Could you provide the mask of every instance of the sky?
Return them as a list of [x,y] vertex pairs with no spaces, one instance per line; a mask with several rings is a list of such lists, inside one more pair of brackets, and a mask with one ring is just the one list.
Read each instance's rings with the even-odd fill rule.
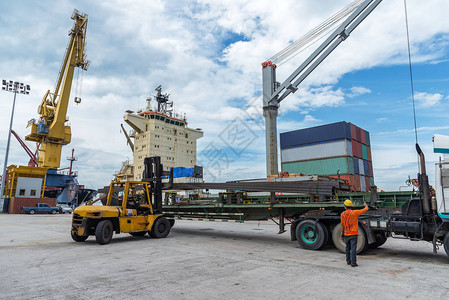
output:
[[[61,168],[67,166],[72,147],[78,160],[74,164],[80,184],[96,189],[108,184],[125,160],[132,159],[132,154],[120,129],[126,110],[137,110],[146,106],[145,99],[155,94],[154,90],[159,84],[175,103],[175,112],[186,114],[189,127],[202,129],[205,136],[198,141],[198,162],[205,167],[206,181],[218,181],[265,177],[265,137],[262,113],[261,63],[289,45],[348,4],[351,0],[294,1],[284,0],[273,6],[273,0],[205,0],[165,1],[161,0],[59,1],[4,0],[0,2],[0,26],[2,34],[0,46],[0,78],[22,82],[31,85],[31,95],[18,95],[12,128],[22,137],[28,134],[27,121],[38,117],[37,108],[47,89],[53,90],[73,22],[70,18],[74,8],[88,15],[86,54],[91,63],[88,70],[74,80],[68,112],[73,141],[63,149]],[[298,91],[281,102],[277,133],[341,121],[350,122],[370,132],[375,182],[381,190],[410,190],[404,185],[408,176],[415,177],[418,172],[415,139],[404,8],[404,0],[393,0],[382,2],[367,18],[299,87]],[[427,159],[427,167],[431,183],[434,179],[434,165],[439,156],[433,153],[432,137],[435,133],[449,135],[449,122],[446,114],[449,110],[449,2],[444,0],[407,0],[418,139]],[[12,93],[0,91],[0,162],[2,168],[13,98]],[[282,83],[319,43],[277,67],[277,79]],[[12,136],[8,164],[26,165],[29,157]],[[78,105],[72,101],[76,95],[83,101]],[[235,139],[235,132],[239,132],[239,139]],[[36,147],[27,141],[29,148]]]

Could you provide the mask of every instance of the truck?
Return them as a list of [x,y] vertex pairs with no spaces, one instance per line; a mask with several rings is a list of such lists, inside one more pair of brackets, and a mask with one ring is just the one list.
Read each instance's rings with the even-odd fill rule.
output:
[[37,206],[27,207],[22,207],[22,211],[29,214],[33,215],[36,213],[46,213],[55,214],[60,211],[58,207],[53,207],[45,203],[39,203],[35,205]]
[[[279,224],[279,233],[285,232],[285,220],[289,221],[291,241],[298,241],[301,248],[312,250],[321,250],[332,241],[338,250],[345,253],[345,245],[341,237],[340,213],[344,211],[342,200],[352,197],[350,193],[343,197],[336,199],[335,195],[328,196],[323,202],[312,202],[303,195],[276,196],[273,202],[268,196],[264,202],[257,202],[246,196],[240,191],[229,189],[214,200],[207,202],[164,203],[163,212],[168,217],[204,221],[243,222],[249,220],[273,220]],[[386,202],[378,196],[376,186],[372,187],[372,193],[362,193],[351,200],[357,202],[368,201],[370,209],[367,213],[359,217],[359,227],[357,249],[357,253],[382,246],[389,238],[397,238],[408,239],[412,241],[426,241],[432,243],[434,254],[442,246],[449,257],[449,160],[440,160],[436,165],[436,175],[435,190],[429,185],[424,154],[417,143],[416,149],[420,159],[420,172],[417,177],[417,192],[398,193],[408,197],[399,206],[387,207],[391,201]],[[434,140],[434,152],[449,154],[449,136],[435,135]],[[187,186],[174,184],[174,188],[198,189],[206,185],[191,183]],[[270,185],[266,185],[267,192],[272,192]],[[252,190],[251,184],[247,182],[247,189]],[[223,186],[230,188],[232,184]],[[173,197],[173,191],[169,194]],[[216,189],[220,186],[215,184]]]
[[114,181],[110,184],[105,206],[94,206],[92,202],[78,207],[73,211],[71,230],[71,237],[76,242],[83,242],[90,236],[95,236],[97,244],[104,245],[110,243],[114,231],[116,234],[123,233],[128,233],[133,236],[143,236],[148,233],[152,238],[163,238],[167,237],[174,223],[174,219],[169,220],[162,214],[162,192],[160,179],[164,173],[159,157],[145,159],[145,172],[147,181],[125,181],[127,182]]

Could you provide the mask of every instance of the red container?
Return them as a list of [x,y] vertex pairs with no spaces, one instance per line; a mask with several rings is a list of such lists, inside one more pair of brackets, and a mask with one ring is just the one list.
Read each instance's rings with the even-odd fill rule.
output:
[[25,213],[23,212],[22,211],[22,207],[27,207],[36,206],[36,204],[41,203],[45,203],[51,206],[56,206],[57,199],[55,198],[18,198],[14,197],[10,198],[8,214],[16,214]]
[[350,183],[352,187],[352,191],[356,192],[360,192],[361,190],[360,177],[362,176],[358,175],[351,175],[350,179]]
[[369,161],[368,164],[369,171],[369,175],[370,177],[374,177],[373,174],[373,166],[371,161]]
[[370,192],[371,191],[370,182],[370,177],[366,176],[365,179],[366,184],[366,188],[367,192]]
[[357,142],[354,140],[351,141],[352,150],[352,154],[354,157],[358,157],[357,152],[358,154],[357,149]]
[[362,130],[358,127],[356,127],[356,140],[359,142],[361,142],[361,132]]
[[351,123],[349,123],[350,125],[351,138],[352,140],[356,140],[357,139],[356,132],[357,127]]
[[360,142],[356,142],[357,144],[357,152],[358,156],[356,157],[363,159],[363,157],[362,144]]
[[361,134],[361,139],[360,141],[361,143],[366,145],[367,142],[366,137],[365,130],[362,129],[360,130]]

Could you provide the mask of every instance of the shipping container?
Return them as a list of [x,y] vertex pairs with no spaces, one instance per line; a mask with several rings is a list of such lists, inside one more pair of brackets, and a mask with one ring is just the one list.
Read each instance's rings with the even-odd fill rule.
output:
[[362,144],[354,140],[352,140],[352,146],[353,156],[359,158],[363,158],[362,145]]
[[325,159],[293,162],[288,162],[282,163],[282,171],[286,171],[290,173],[302,173],[310,175],[336,175],[339,168],[340,170],[340,174],[354,174],[353,161],[352,157],[346,157],[329,158]]
[[362,129],[358,127],[356,127],[356,140],[359,142],[361,142],[361,131]]
[[349,123],[350,125],[351,139],[355,141],[357,138],[357,133],[356,135],[357,127],[358,126],[353,125],[355,124]]
[[316,143],[326,141],[346,139],[351,139],[351,132],[349,123],[343,122],[334,123],[315,127],[298,130],[282,133],[280,135],[280,145],[281,149]]
[[365,131],[366,139],[366,145],[369,146],[370,146],[370,135],[368,131]]
[[363,144],[366,144],[366,131],[362,129],[360,130],[361,134],[361,138],[360,142]]
[[374,181],[374,177],[370,177],[370,186],[374,186],[375,185]]
[[360,191],[362,192],[366,192],[366,183],[365,178],[364,176],[360,176]]
[[367,192],[370,192],[371,191],[371,187],[370,180],[371,177],[366,176],[365,179],[366,188]]
[[354,167],[354,174],[360,174],[359,165],[359,159],[358,159],[355,157],[353,157]]
[[365,161],[366,160],[368,159],[367,150],[367,146],[363,144],[362,145],[362,157]]
[[281,149],[281,162],[288,162],[309,160],[313,160],[325,158],[347,156],[352,156],[352,146],[350,140],[346,139],[338,141],[322,143],[318,144],[301,146],[292,148],[285,149]]
[[372,162],[368,162],[369,175],[370,177],[374,177],[373,172],[373,167]]
[[11,214],[16,214],[25,213],[23,212],[22,211],[22,207],[28,207],[35,206],[39,203],[45,203],[49,205],[50,206],[55,207],[57,203],[57,199],[55,198],[29,198],[15,197],[11,197],[10,200],[9,205],[9,209],[8,213]]
[[372,157],[371,150],[370,146],[366,146],[367,152],[367,159],[368,161],[372,161]]
[[364,175],[366,174],[365,171],[364,164],[362,159],[358,159],[359,167],[359,173],[360,175]]
[[369,176],[369,170],[368,161],[364,161],[363,164],[364,162],[364,172],[366,176]]

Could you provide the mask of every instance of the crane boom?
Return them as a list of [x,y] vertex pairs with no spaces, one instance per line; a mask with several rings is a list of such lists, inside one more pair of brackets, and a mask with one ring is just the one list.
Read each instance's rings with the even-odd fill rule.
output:
[[263,114],[265,119],[266,137],[267,175],[278,174],[277,129],[277,120],[279,103],[289,95],[295,92],[303,81],[339,44],[347,38],[350,34],[377,6],[383,0],[365,0],[348,16],[338,28],[334,30],[330,36],[281,84],[276,81],[276,65],[269,61],[262,64],[263,103]]
[[121,126],[121,127],[125,136],[127,140],[127,142],[131,149],[134,154],[134,145],[131,139],[127,133],[122,123]]
[[58,77],[54,92],[52,94],[49,89],[44,96],[38,110],[40,117],[37,123],[34,119],[28,122],[28,126],[31,126],[31,133],[24,138],[29,141],[34,141],[38,143],[38,166],[48,168],[59,168],[62,148],[62,146],[70,143],[71,139],[71,129],[69,125],[66,126],[68,105],[75,67],[87,70],[89,63],[86,59],[85,54],[85,43],[87,24],[87,14],[83,14],[75,9],[71,17],[74,21],[74,25],[69,33],[70,39]]

